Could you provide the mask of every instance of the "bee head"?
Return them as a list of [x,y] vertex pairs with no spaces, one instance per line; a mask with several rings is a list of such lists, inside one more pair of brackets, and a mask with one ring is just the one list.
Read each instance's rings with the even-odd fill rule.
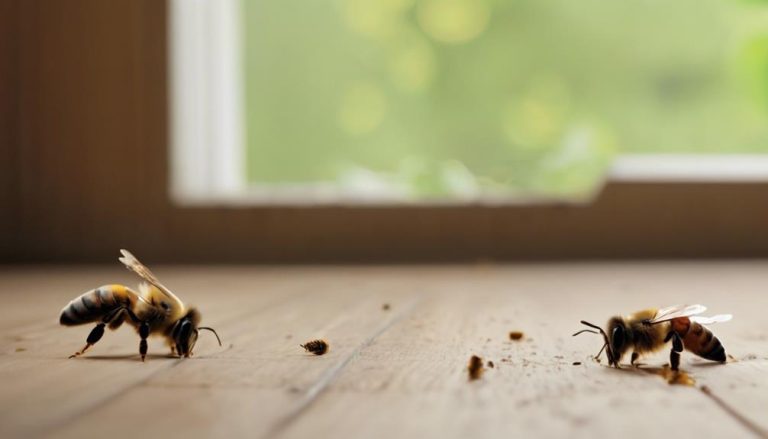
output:
[[618,364],[624,354],[630,345],[629,340],[629,332],[623,319],[617,316],[610,319],[607,326],[608,330],[608,341],[616,364]]
[[199,327],[200,315],[196,309],[191,308],[184,317],[181,318],[172,328],[171,336],[175,344],[176,350],[179,356],[186,357],[191,356],[193,350],[199,335],[199,330],[207,330],[213,332],[221,347],[221,342],[216,332],[212,328],[206,327]]
[[588,329],[578,331],[572,335],[575,336],[587,332],[602,335],[604,343],[600,350],[594,358],[598,359],[604,349],[608,358],[609,365],[618,367],[620,359],[626,349],[627,344],[625,338],[627,333],[622,318],[616,317],[610,320],[608,324],[608,333],[598,326],[583,320],[580,322],[584,325],[597,330],[595,331]]

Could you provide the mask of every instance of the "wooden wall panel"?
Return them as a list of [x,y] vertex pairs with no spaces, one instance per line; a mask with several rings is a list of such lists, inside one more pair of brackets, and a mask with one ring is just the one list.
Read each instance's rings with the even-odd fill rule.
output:
[[18,125],[18,86],[18,36],[19,32],[18,23],[19,0],[5,0],[0,2],[0,260],[10,258],[16,246],[16,238],[18,234],[18,178],[16,161],[18,149],[16,138],[16,129]]
[[[165,150],[164,133],[152,133],[154,142],[148,142],[143,121],[159,118],[164,125],[165,113],[164,97],[148,95],[147,81],[158,81],[154,89],[165,86],[163,59],[156,60],[161,66],[154,69],[145,64],[152,59],[146,56],[145,49],[164,53],[164,25],[148,30],[147,23],[164,23],[164,2],[124,0],[120,1],[78,0],[69,2],[47,1],[23,1],[21,9],[22,22],[21,95],[20,153],[21,182],[22,246],[17,250],[20,259],[68,260],[76,255],[97,254],[107,244],[138,245],[156,238],[158,203],[164,199],[162,190]],[[147,71],[157,74],[154,78],[144,78]],[[157,16],[153,21],[144,16],[148,12]],[[142,33],[149,31],[154,40]],[[158,106],[147,111],[146,105]]]
[[14,221],[4,214],[0,227],[16,226],[0,260],[10,262],[113,262],[119,247],[128,247],[150,262],[385,262],[652,257],[768,257],[768,183],[717,184],[610,183],[593,204],[491,207],[325,207],[181,208],[171,205],[167,193],[168,166],[166,4],[157,0],[26,0],[2,4],[18,17],[15,28],[9,14],[0,14],[2,25],[0,50],[17,56],[1,66],[2,84],[11,83],[15,104],[2,103],[2,141],[12,146],[0,155],[0,182],[6,190],[2,207],[14,206]]

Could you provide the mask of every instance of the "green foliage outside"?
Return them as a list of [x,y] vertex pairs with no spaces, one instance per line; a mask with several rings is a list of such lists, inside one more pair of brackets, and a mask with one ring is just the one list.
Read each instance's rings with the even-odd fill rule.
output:
[[341,192],[390,195],[412,199],[437,199],[491,195],[575,195],[587,193],[597,185],[616,153],[768,153],[768,2],[753,0],[599,0],[243,0],[243,14],[248,180],[257,185],[320,184]]

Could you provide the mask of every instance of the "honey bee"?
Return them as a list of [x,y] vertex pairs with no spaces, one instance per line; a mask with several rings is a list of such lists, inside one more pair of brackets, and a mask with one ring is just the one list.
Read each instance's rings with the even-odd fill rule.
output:
[[[698,316],[706,310],[706,306],[698,305],[678,305],[660,309],[651,309],[640,311],[625,317],[619,316],[612,317],[608,322],[606,332],[598,326],[582,320],[581,323],[597,330],[604,337],[604,345],[594,358],[598,358],[605,349],[609,364],[618,368],[623,355],[632,349],[631,363],[633,366],[640,356],[663,348],[671,340],[672,348],[670,354],[670,365],[672,370],[677,371],[679,366],[681,352],[685,349],[704,359],[719,362],[726,362],[726,354],[722,344],[705,325],[732,320],[732,315],[726,314],[710,317]],[[587,332],[599,334],[595,331],[586,329],[573,334],[574,336]]]
[[190,357],[201,329],[213,332],[221,347],[221,342],[215,330],[209,327],[200,327],[201,313],[195,308],[185,306],[179,298],[159,282],[153,273],[126,250],[121,250],[122,255],[119,259],[129,270],[134,272],[147,282],[140,285],[138,293],[123,285],[106,285],[89,291],[76,298],[63,308],[60,315],[60,325],[71,326],[99,322],[87,337],[86,346],[68,358],[73,358],[81,355],[102,338],[106,324],[112,331],[120,327],[125,320],[136,329],[140,337],[139,351],[143,362],[147,353],[147,339],[149,335],[163,336],[171,349],[171,353],[180,357]]

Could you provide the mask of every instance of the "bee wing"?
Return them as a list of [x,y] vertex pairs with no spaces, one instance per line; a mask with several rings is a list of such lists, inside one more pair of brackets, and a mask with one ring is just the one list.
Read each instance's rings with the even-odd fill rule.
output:
[[708,325],[716,323],[726,322],[731,320],[733,316],[730,314],[720,314],[722,315],[717,315],[709,317],[703,316],[694,316],[690,318],[690,320],[704,325]]
[[132,254],[128,251],[122,248],[120,251],[122,255],[119,259],[126,267],[157,288],[170,299],[181,305],[182,303],[179,298],[163,285],[159,281],[155,275]]
[[676,305],[658,310],[654,318],[649,321],[650,324],[653,324],[671,320],[680,317],[687,317],[699,314],[705,311],[706,307],[699,304],[693,305]]

